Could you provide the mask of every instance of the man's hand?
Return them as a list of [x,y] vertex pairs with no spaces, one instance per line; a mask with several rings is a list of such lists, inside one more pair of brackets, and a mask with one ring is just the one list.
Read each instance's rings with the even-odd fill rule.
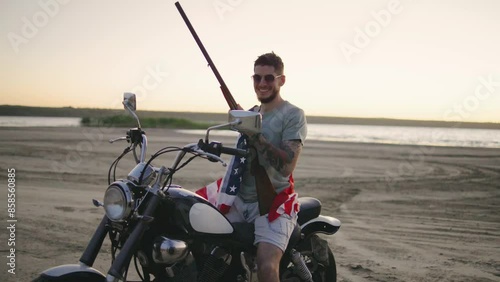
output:
[[295,168],[300,154],[302,150],[302,144],[300,140],[288,140],[282,141],[279,147],[275,146],[266,140],[264,136],[260,133],[253,133],[255,134],[248,135],[250,144],[256,148],[260,155],[264,157],[270,164],[273,167],[285,177],[291,174]]

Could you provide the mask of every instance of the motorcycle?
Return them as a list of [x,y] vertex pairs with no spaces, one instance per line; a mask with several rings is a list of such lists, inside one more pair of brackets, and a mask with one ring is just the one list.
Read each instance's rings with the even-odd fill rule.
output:
[[[108,173],[109,185],[105,192],[103,202],[92,200],[95,206],[104,208],[105,214],[77,264],[62,265],[45,270],[33,282],[70,281],[74,282],[87,281],[112,282],[127,281],[127,274],[132,260],[141,281],[232,281],[245,282],[258,281],[255,262],[256,248],[253,244],[253,224],[243,223],[230,223],[216,207],[199,195],[172,183],[174,174],[198,157],[226,165],[220,154],[248,156],[248,150],[223,146],[220,142],[209,142],[209,132],[214,129],[229,128],[233,130],[256,130],[260,129],[261,117],[259,113],[237,110],[229,111],[229,122],[207,128],[205,140],[179,147],[167,147],[160,149],[146,161],[147,139],[136,113],[135,94],[125,93],[123,103],[125,108],[136,120],[138,127],[129,129],[126,136],[109,141],[127,140],[129,145],[111,165]],[[336,266],[334,256],[326,241],[317,234],[334,235],[342,225],[337,218],[321,215],[321,201],[310,197],[299,197],[300,208],[297,224],[280,264],[280,281],[302,281],[329,282],[336,281]],[[111,241],[112,263],[106,276],[92,266],[106,237]],[[115,179],[116,165],[129,152],[133,152],[136,164],[125,179]],[[177,156],[170,167],[156,167],[151,164],[159,155],[177,152]]]

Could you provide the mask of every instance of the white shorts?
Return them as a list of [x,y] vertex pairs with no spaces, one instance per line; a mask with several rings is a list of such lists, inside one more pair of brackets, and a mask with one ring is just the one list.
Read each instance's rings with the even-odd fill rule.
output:
[[254,246],[261,242],[269,243],[278,247],[284,252],[288,244],[288,242],[297,222],[297,217],[292,217],[286,214],[282,215],[270,223],[267,214],[260,216],[258,204],[257,202],[251,203],[245,203],[237,196],[229,212],[225,215],[230,222],[243,222],[254,223],[255,227],[255,235]]

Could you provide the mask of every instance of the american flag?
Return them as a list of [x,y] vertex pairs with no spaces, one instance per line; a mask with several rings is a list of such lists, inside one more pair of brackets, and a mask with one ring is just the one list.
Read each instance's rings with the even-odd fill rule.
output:
[[[247,158],[243,157],[235,156],[232,158],[224,177],[219,179],[196,191],[196,193],[206,199],[224,214],[228,213],[233,203],[240,188],[242,180],[242,177],[247,167]],[[300,206],[297,199],[298,198],[297,193],[294,192],[294,181],[292,175],[290,175],[289,180],[290,186],[285,189],[276,196],[272,204],[269,212],[268,219],[271,222],[277,218],[282,214],[287,214],[293,217],[298,213]],[[246,135],[241,135],[237,141],[237,148],[244,149],[248,149],[248,141]]]
[[[247,158],[238,156],[233,156],[226,172],[225,176],[196,191],[196,193],[208,200],[212,204],[218,208],[223,214],[227,213],[232,205],[241,186],[242,178],[247,166]],[[248,147],[248,140],[246,135],[240,135],[237,141],[237,148],[246,150]]]

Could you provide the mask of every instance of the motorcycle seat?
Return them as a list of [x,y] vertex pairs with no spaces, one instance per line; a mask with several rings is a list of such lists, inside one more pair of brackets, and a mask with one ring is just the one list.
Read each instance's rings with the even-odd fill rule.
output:
[[310,197],[300,197],[299,196],[298,201],[300,204],[300,210],[298,214],[298,225],[302,225],[310,220],[315,218],[319,216],[321,212],[321,203],[318,199]]

